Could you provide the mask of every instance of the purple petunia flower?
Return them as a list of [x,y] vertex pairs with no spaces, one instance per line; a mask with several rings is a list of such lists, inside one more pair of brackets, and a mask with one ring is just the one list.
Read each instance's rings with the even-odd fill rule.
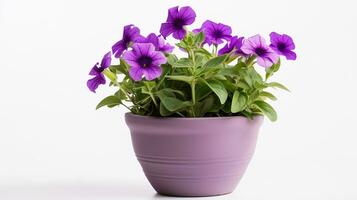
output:
[[110,66],[111,62],[111,52],[107,52],[109,53],[105,54],[101,62],[100,67],[98,67],[98,63],[92,68],[89,74],[90,75],[94,76],[93,78],[87,81],[87,86],[90,90],[91,91],[95,93],[95,91],[98,87],[101,84],[105,84],[106,82],[104,75],[102,73],[106,68]]
[[162,72],[160,65],[166,63],[166,58],[163,53],[159,51],[155,51],[155,46],[150,43],[136,43],[132,46],[133,50],[125,52],[122,58],[130,65],[129,74],[134,81],[140,81],[144,75],[147,80],[152,80],[160,76]]
[[241,49],[243,43],[244,37],[239,37],[235,36],[230,39],[230,40],[223,48],[218,51],[218,55],[221,55],[229,53],[233,51],[233,55],[239,55],[246,56],[246,55]]
[[231,27],[228,26],[221,23],[216,23],[209,20],[207,20],[201,25],[203,26],[199,29],[196,29],[192,31],[195,33],[203,31],[205,34],[205,42],[203,43],[207,43],[209,45],[213,44],[217,45],[223,43],[223,40],[229,41],[230,40],[232,36],[231,35],[232,31]]
[[192,24],[195,21],[196,15],[194,11],[190,6],[181,7],[179,10],[177,5],[176,7],[170,8],[168,11],[168,16],[166,22],[161,24],[160,32],[163,37],[165,38],[171,34],[173,34],[173,37],[180,40],[184,38],[186,34],[186,30],[185,30],[184,26]]
[[124,28],[122,39],[122,40],[119,41],[112,46],[112,51],[116,58],[119,58],[122,54],[129,46],[131,42],[135,42],[139,37],[140,39],[140,29],[131,24],[132,25],[126,25]]
[[285,56],[287,60],[296,60],[296,53],[291,50],[294,50],[295,49],[295,45],[291,37],[285,34],[283,34],[281,35],[275,32],[272,32],[270,35],[270,40],[271,42],[270,46],[274,51],[280,55],[281,55]]
[[259,35],[255,35],[243,41],[243,44],[241,48],[244,53],[257,56],[257,63],[262,66],[265,67],[271,67],[273,64],[278,62],[279,57],[266,43],[264,38]]
[[151,43],[155,46],[155,50],[160,51],[166,53],[171,53],[173,51],[174,47],[167,43],[166,44],[166,40],[161,36],[157,36],[153,33],[151,33],[145,38],[146,37],[142,37],[136,41],[138,42],[136,43]]

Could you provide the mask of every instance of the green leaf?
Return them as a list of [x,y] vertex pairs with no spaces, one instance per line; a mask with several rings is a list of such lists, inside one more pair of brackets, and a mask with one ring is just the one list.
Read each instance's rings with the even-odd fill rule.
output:
[[125,93],[120,89],[115,93],[115,97],[116,95],[119,99],[123,100],[127,100],[127,97]]
[[259,96],[259,91],[256,90],[254,91],[253,92],[249,94],[248,100],[249,100],[248,104],[250,104],[257,100],[258,100]]
[[125,68],[121,65],[112,65],[110,66],[109,67],[110,71],[117,74],[126,74]]
[[161,91],[157,92],[159,93],[157,94],[161,102],[166,109],[172,112],[178,111],[179,110],[192,105],[190,101],[184,101],[180,100],[175,97],[172,97],[172,93],[171,95],[170,92],[161,90]]
[[173,64],[173,67],[178,68],[184,68],[193,67],[193,64],[191,60],[187,58],[182,58],[180,59]]
[[275,88],[277,88],[285,90],[290,92],[290,90],[285,86],[280,83],[276,82],[271,82],[267,84],[269,85],[268,86]]
[[176,43],[176,46],[180,48],[182,48],[186,50],[188,47],[188,45],[182,40],[178,43]]
[[207,96],[202,102],[197,102],[197,104],[195,106],[195,112],[197,116],[203,116],[210,110],[211,110],[214,105],[215,98],[216,97],[212,95],[214,94]]
[[222,105],[223,104],[226,102],[228,95],[228,93],[223,83],[217,80],[208,80],[210,81],[203,80],[211,89],[218,97]]
[[[170,88],[165,88],[159,91],[160,92],[165,92],[165,94],[171,93],[172,94],[177,93],[175,94],[179,94],[182,98],[183,97],[185,96],[184,92],[180,91],[182,90],[177,90]],[[174,94],[173,97],[175,97]]]
[[168,79],[173,80],[181,81],[186,82],[190,84],[191,84],[191,83],[193,79],[193,78],[194,77],[190,76],[176,75],[178,76],[174,75],[172,76],[166,76]]
[[175,112],[172,112],[165,108],[164,104],[161,102],[160,103],[160,109],[159,107],[160,111],[159,109],[160,115],[166,117],[164,116],[169,116],[173,114]]
[[237,83],[237,87],[241,88],[245,90],[251,89],[250,88],[250,87],[245,80],[241,80]]
[[205,40],[205,36],[203,32],[203,31],[199,33],[195,36],[195,43],[199,45],[201,45],[201,43]]
[[213,92],[212,91],[206,84],[199,82],[196,85],[196,97],[197,101],[200,101],[205,99],[209,95]]
[[105,98],[97,105],[96,109],[98,109],[104,106],[112,107],[120,104],[121,103],[121,99],[117,96],[109,96]]
[[236,113],[242,111],[246,107],[247,101],[247,96],[243,93],[241,93],[237,90],[236,90],[233,95],[231,107],[231,111],[232,113]]
[[260,96],[263,97],[269,98],[270,99],[274,101],[278,99],[272,94],[268,92],[264,91],[262,91],[261,93],[260,91]]
[[236,86],[231,82],[233,81],[227,80],[223,80],[225,81],[221,81],[226,89],[229,91],[233,93],[236,89]]
[[242,111],[242,114],[249,119],[252,120],[254,116],[251,112],[246,111]]
[[266,69],[266,71],[265,80],[266,80],[272,76],[273,76],[273,74],[279,70],[280,66],[280,59],[278,64],[274,64],[269,68]]
[[223,64],[227,57],[227,55],[223,55],[221,56],[215,57],[207,61],[205,65],[203,67],[207,68],[219,66],[219,65]]
[[219,70],[218,74],[228,76],[239,76],[239,69],[236,67],[228,67],[220,69],[220,72]]
[[207,57],[203,55],[197,54],[195,56],[195,63],[197,67],[200,66],[201,66],[205,63],[207,62]]
[[254,85],[255,86],[259,85],[263,83],[263,79],[259,73],[252,67],[251,67],[247,69],[247,71],[250,77],[253,81]]
[[216,79],[221,80],[227,80],[227,78],[225,76],[217,74],[217,75],[212,76]]
[[277,63],[272,65],[271,67],[267,68],[266,69],[266,80],[270,77],[276,72],[279,70],[281,63],[280,58]]
[[241,70],[240,73],[240,74],[243,79],[248,85],[250,87],[254,86],[253,85],[253,81],[249,73],[245,70]]
[[167,63],[171,64],[169,65],[174,65],[174,62],[175,64],[178,60],[179,59],[175,56],[177,55],[172,54],[168,54],[170,55],[167,55]]
[[204,55],[208,57],[211,57],[212,55],[210,52],[203,48],[197,48],[199,49],[195,49],[194,52],[200,54]]
[[267,103],[263,101],[255,101],[254,103],[259,110],[272,121],[273,121],[273,122],[277,120],[277,114],[273,107]]

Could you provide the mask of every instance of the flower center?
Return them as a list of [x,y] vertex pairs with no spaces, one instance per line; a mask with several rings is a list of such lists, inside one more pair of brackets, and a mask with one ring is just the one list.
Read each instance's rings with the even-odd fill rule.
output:
[[183,28],[184,24],[184,20],[180,18],[176,18],[173,23],[174,28],[177,30],[179,30]]
[[265,48],[259,47],[255,49],[255,53],[259,56],[261,56],[265,55],[267,51],[266,50]]
[[287,46],[283,43],[278,43],[277,47],[279,51],[284,51],[286,47]]
[[152,61],[153,61],[151,57],[147,56],[141,56],[138,60],[139,65],[142,67],[147,67],[151,65]]
[[221,38],[222,36],[222,32],[220,30],[216,30],[213,32],[213,36],[216,38]]

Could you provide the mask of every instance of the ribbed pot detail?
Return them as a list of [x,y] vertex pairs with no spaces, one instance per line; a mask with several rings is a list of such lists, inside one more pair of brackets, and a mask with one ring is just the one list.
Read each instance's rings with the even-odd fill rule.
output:
[[244,117],[222,117],[200,118],[165,118],[140,116],[128,113],[126,115],[126,122],[130,129],[134,150],[139,161],[147,178],[156,191],[161,194],[177,196],[209,196],[220,195],[230,193],[234,190],[242,177],[254,153],[258,132],[264,117],[258,116],[251,120]]

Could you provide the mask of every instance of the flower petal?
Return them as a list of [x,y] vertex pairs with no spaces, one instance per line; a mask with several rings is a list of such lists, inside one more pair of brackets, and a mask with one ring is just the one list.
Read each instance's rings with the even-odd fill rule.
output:
[[215,22],[208,20],[207,20],[202,24],[202,28],[201,29],[205,31],[213,31],[217,25]]
[[285,34],[283,34],[281,39],[285,44],[287,49],[291,50],[295,49],[295,45],[291,37]]
[[146,37],[146,42],[151,43],[157,48],[159,47],[159,43],[158,38],[156,35],[157,34],[151,33]]
[[158,50],[163,52],[166,53],[171,53],[173,51],[174,47],[174,46],[169,45],[171,44],[167,44],[165,45],[160,47]]
[[141,36],[137,37],[135,42],[138,43],[147,43],[147,38],[143,36],[139,35]]
[[258,34],[256,35],[249,38],[248,37],[248,42],[252,45],[250,46],[257,47],[263,47],[267,46],[265,42],[265,39],[261,36]]
[[146,79],[148,80],[152,80],[161,76],[162,71],[161,67],[154,65],[151,66],[146,68],[143,68],[143,72]]
[[255,47],[253,43],[248,40],[250,39],[246,39],[242,41],[244,42],[243,43],[241,49],[245,54],[253,54],[256,52],[254,51]]
[[192,24],[195,20],[196,16],[196,14],[192,8],[188,6],[184,6],[186,7],[181,7],[179,12],[180,18],[184,20],[184,25],[188,25]]
[[150,56],[152,59],[152,65],[156,65],[158,66],[167,62],[167,60],[165,56],[162,52],[157,51],[153,51],[155,52],[152,52]]
[[112,46],[112,51],[115,57],[118,58],[119,58],[126,49],[127,48],[123,41],[121,40],[119,41]]
[[168,16],[166,21],[169,22],[173,22],[178,16],[179,18],[179,15],[178,6],[174,7],[173,7],[168,10]]
[[133,67],[140,67],[138,63],[137,62],[137,56],[134,51],[128,51],[124,53],[123,58],[127,63],[129,65]]
[[257,60],[257,64],[258,64],[263,67],[267,68],[272,66],[273,64],[273,63],[269,58],[265,57],[258,57]]
[[174,30],[174,27],[172,23],[162,23],[161,26],[160,30],[160,34],[165,38],[174,32],[175,28]]
[[132,79],[136,81],[138,81],[142,80],[143,72],[143,68],[135,66],[131,66],[131,68],[129,70],[129,74]]
[[279,55],[272,50],[270,49],[269,48],[268,52],[264,57],[268,58],[271,62],[276,63],[277,63],[279,59]]
[[93,78],[88,80],[87,82],[87,86],[89,89],[91,91],[95,93],[96,90],[100,84],[105,84],[106,82],[106,81],[103,75],[101,74],[98,75]]
[[230,53],[233,49],[233,47],[231,46],[228,45],[230,44],[226,44],[225,46],[218,51],[218,55],[224,55],[222,54]]
[[96,63],[96,65],[92,67],[92,68],[89,73],[89,75],[91,75],[95,76],[101,73],[100,69],[98,68],[98,64],[100,63]]
[[166,53],[171,53],[173,51],[174,47],[175,46],[172,46],[168,43],[165,44],[166,40],[161,36],[156,38],[158,39],[158,50],[163,52]]
[[151,52],[155,51],[155,46],[153,44],[149,43],[135,43],[132,47],[136,54],[136,56],[145,55],[150,55]]
[[222,34],[222,35],[226,36],[230,36],[232,32],[232,31],[231,27],[221,23],[219,23],[217,28],[220,30],[221,30]]
[[284,52],[284,54],[287,60],[296,60],[297,56],[295,52],[289,50],[289,51]]
[[186,33],[186,30],[182,29],[180,30],[175,30],[173,33],[173,37],[176,39],[181,40],[185,37]]
[[271,44],[275,45],[274,46],[278,44],[280,40],[281,35],[275,32],[271,32],[270,35],[270,40]]
[[101,64],[101,68],[104,69],[108,67],[109,65],[110,67],[111,61],[111,52],[107,52],[109,53],[106,53],[102,59]]
[[131,25],[127,25],[124,27],[123,38],[123,39],[126,38],[131,41],[135,41],[139,36],[140,38],[140,30],[139,28],[134,26],[135,25],[129,24]]

